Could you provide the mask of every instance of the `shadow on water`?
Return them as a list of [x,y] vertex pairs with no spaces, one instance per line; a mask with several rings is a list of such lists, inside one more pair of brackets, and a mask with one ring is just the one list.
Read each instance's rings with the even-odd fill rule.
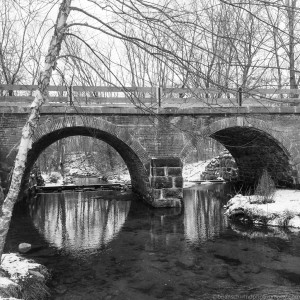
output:
[[223,206],[227,201],[230,188],[222,183],[208,186],[202,185],[184,190],[184,208],[164,209],[154,209],[147,206],[137,197],[129,193],[89,192],[50,194],[44,194],[30,200],[27,206],[16,207],[13,217],[6,245],[6,252],[16,250],[18,243],[25,242],[42,245],[42,249],[27,255],[45,264],[52,272],[53,276],[49,284],[52,291],[52,299],[113,299],[117,300],[164,299],[226,299],[223,297],[249,297],[254,294],[262,299],[276,295],[293,296],[300,292],[298,285],[300,274],[300,239],[298,235],[288,233],[284,239],[278,236],[254,235],[252,228],[243,228],[230,223],[224,216]]

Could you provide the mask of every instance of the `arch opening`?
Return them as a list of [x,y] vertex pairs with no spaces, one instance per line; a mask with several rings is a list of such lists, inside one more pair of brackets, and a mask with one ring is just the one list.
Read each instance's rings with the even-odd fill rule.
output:
[[33,144],[31,149],[29,152],[25,171],[23,179],[23,184],[29,181],[28,180],[30,172],[34,164],[40,155],[47,147],[61,139],[73,136],[83,136],[95,138],[103,141],[116,150],[123,160],[127,167],[131,178],[132,190],[142,195],[147,195],[149,188],[149,177],[145,166],[139,157],[132,148],[118,137],[110,133],[103,130],[90,127],[78,126],[73,127],[67,127],[54,130],[37,139]]
[[231,154],[235,160],[237,164],[239,172],[239,180],[244,183],[251,185],[256,185],[264,170],[267,170],[277,186],[293,186],[292,167],[290,163],[290,157],[287,151],[280,142],[267,133],[259,129],[253,127],[239,126],[233,126],[216,131],[209,136],[222,144]]
[[[36,179],[40,178],[41,184],[46,178],[46,181],[59,181],[63,180],[64,184],[68,183],[83,184],[89,183],[94,184],[98,183],[99,179],[103,181],[112,180],[117,180],[125,182],[130,181],[128,169],[124,161],[115,149],[102,140],[91,137],[77,135],[61,139],[52,144],[43,151],[38,158],[35,164],[37,167]],[[43,174],[44,179],[41,179],[39,173]]]

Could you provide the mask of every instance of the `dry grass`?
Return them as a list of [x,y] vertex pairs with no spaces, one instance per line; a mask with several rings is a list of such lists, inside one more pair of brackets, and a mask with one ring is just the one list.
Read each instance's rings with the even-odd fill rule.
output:
[[276,189],[275,184],[273,180],[266,169],[264,169],[260,178],[257,186],[255,190],[254,195],[256,195],[262,197],[262,201],[261,202],[262,204],[275,202],[273,200]]
[[36,299],[42,300],[47,299],[50,295],[49,289],[47,287],[43,281],[40,281],[33,277],[28,277],[18,283],[20,284],[22,291],[22,299],[27,300],[38,300]]

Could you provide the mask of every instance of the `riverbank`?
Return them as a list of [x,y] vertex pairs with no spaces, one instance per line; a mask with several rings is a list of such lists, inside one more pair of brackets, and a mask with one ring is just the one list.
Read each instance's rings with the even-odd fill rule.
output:
[[262,203],[262,196],[255,195],[249,196],[244,196],[239,194],[230,199],[227,204],[225,214],[231,219],[237,220],[242,223],[251,223],[258,225],[293,228],[300,229],[300,190],[278,189],[275,192],[270,203]]
[[[87,173],[83,173],[81,170],[73,168],[71,173],[66,173],[64,179],[60,172],[51,172],[50,174],[40,173],[46,186],[74,185],[78,179],[90,178],[95,181],[97,178],[101,179],[100,174],[96,174],[91,171],[94,171],[90,169],[86,165],[84,169]],[[197,181],[201,179],[201,174],[205,171],[206,167],[210,162],[210,160],[205,161],[200,161],[195,163],[191,163],[184,165],[182,174],[184,181],[184,187],[189,187],[195,185],[194,181]],[[128,184],[131,180],[130,175],[127,169],[120,169],[114,174],[110,175],[105,178],[110,183],[119,183]]]
[[27,259],[16,253],[2,254],[2,260],[0,270],[0,299],[22,299],[31,300],[38,299],[40,300],[47,299],[50,294],[45,282],[49,279],[50,275],[48,271],[44,266]]

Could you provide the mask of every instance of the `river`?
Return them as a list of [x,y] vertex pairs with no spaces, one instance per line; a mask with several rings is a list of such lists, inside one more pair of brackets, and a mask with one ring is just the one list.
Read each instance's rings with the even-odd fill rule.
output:
[[201,185],[184,190],[184,209],[154,209],[141,202],[135,194],[104,191],[94,192],[68,192],[52,194],[42,194],[32,199],[26,204],[16,206],[14,212],[4,252],[15,252],[20,242],[29,242],[42,248],[28,255],[46,266],[53,274],[49,284],[52,294],[51,299],[79,300],[84,299],[124,300],[173,299],[300,299],[300,233],[284,230],[246,227],[229,222],[224,215],[223,206],[229,198],[230,187],[224,184]]

